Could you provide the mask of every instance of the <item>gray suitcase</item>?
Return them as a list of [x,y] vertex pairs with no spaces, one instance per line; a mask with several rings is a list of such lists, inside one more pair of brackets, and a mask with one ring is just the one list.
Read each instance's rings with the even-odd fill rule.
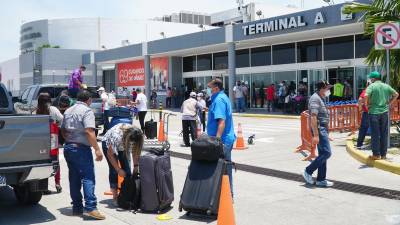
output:
[[141,200],[140,209],[145,212],[155,212],[159,213],[165,209],[170,208],[171,205],[174,199],[174,194],[173,181],[171,167],[170,156],[168,152],[164,151],[153,151],[149,150],[152,151],[140,157],[139,163],[141,187]]

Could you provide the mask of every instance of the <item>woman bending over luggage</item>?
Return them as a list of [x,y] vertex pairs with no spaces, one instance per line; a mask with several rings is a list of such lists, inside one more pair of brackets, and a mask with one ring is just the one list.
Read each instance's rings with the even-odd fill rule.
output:
[[118,195],[117,189],[118,187],[118,175],[122,177],[130,176],[132,174],[131,171],[129,162],[131,158],[129,154],[132,154],[133,168],[133,174],[138,172],[139,159],[143,145],[143,134],[140,128],[138,128],[129,124],[121,123],[116,125],[106,132],[102,139],[102,146],[104,154],[108,157],[106,157],[109,168],[109,179],[110,187],[115,203]]

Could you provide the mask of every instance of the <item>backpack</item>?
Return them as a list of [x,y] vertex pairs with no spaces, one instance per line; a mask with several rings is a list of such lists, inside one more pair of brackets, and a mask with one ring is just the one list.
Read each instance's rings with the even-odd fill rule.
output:
[[128,210],[132,210],[135,212],[139,209],[140,205],[140,198],[141,194],[140,189],[140,178],[138,174],[133,175],[125,177],[124,181],[122,182],[120,191],[117,198],[117,203],[120,208]]

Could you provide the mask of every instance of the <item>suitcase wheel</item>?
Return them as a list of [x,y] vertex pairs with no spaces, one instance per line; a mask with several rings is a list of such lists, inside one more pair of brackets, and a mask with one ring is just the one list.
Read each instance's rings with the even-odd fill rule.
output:
[[208,216],[211,216],[212,213],[210,209],[209,208],[206,212]]

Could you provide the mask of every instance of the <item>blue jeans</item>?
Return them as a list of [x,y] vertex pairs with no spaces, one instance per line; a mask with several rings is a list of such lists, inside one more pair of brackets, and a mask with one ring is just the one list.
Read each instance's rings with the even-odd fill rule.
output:
[[387,150],[388,144],[387,138],[388,138],[388,112],[381,114],[369,114],[369,119],[371,130],[371,137],[372,151],[374,156],[377,156],[386,157]]
[[103,133],[106,133],[108,131],[109,127],[109,110],[104,110],[103,117],[103,127],[104,125]]
[[66,144],[64,147],[64,156],[66,160],[68,166],[69,172],[70,194],[72,199],[73,211],[75,212],[79,212],[83,211],[82,196],[81,189],[83,185],[83,190],[85,202],[85,206],[84,209],[89,212],[95,210],[97,207],[97,199],[95,195],[95,176],[93,159],[92,152],[90,147],[77,146],[73,144]]
[[326,180],[327,166],[327,160],[330,158],[331,154],[331,149],[329,141],[328,133],[328,129],[325,127],[320,127],[319,132],[319,144],[317,145],[318,151],[318,157],[307,167],[306,168],[306,172],[311,175],[318,169],[317,181],[322,181]]
[[[223,148],[225,160],[231,161],[231,154],[233,146],[233,144],[227,145],[224,144],[224,148]],[[230,187],[232,195],[233,197],[233,186],[232,169],[232,164],[229,164],[227,167],[227,171],[229,178],[230,183]]]
[[241,98],[236,98],[236,108],[237,112],[239,112],[240,113],[242,109],[244,113],[245,111],[245,102],[244,97]]
[[361,125],[360,125],[358,137],[357,142],[357,147],[361,147],[362,146],[366,135],[368,130],[369,126],[368,112],[363,112],[362,114],[361,121]]
[[[103,141],[102,143],[102,147],[104,155],[106,159],[109,169],[109,180],[110,188],[113,189],[117,189],[118,187],[118,176],[117,172],[112,165],[108,157],[107,152],[108,146],[107,148],[106,142]],[[131,175],[131,171],[129,162],[124,152],[120,152],[119,150],[117,158],[119,162],[121,167],[125,172],[127,176],[130,176]]]

